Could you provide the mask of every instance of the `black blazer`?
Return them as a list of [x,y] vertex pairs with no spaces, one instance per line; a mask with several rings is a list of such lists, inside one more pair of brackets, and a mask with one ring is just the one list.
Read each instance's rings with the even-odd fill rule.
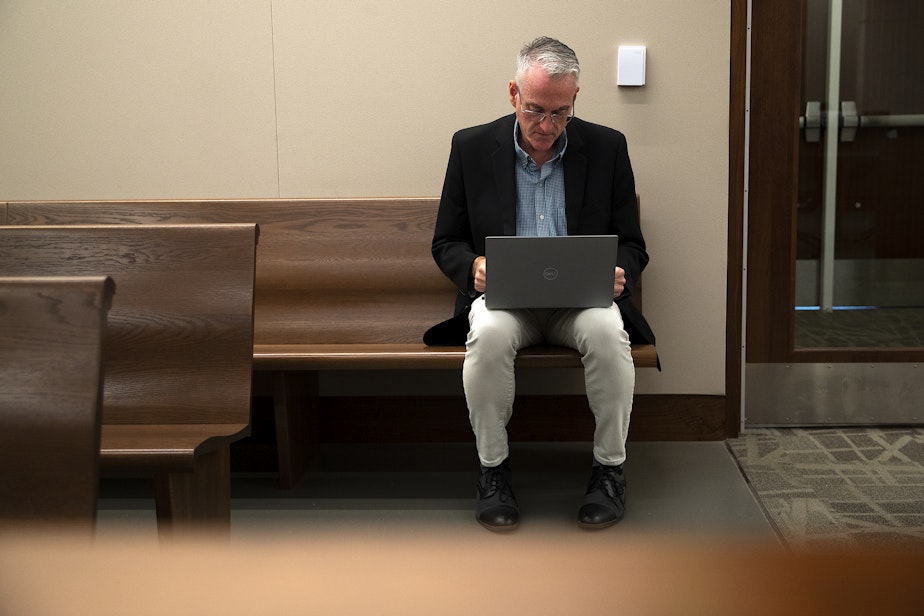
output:
[[[515,153],[513,138],[515,115],[511,114],[487,124],[462,130],[454,134],[432,244],[432,254],[438,266],[459,290],[453,318],[430,329],[425,336],[425,343],[436,345],[463,345],[468,328],[467,309],[478,294],[472,289],[471,268],[474,258],[485,253],[485,236],[516,234],[516,214]],[[631,291],[649,261],[640,227],[635,184],[624,135],[615,130],[575,118],[567,127],[568,144],[564,157],[566,216],[568,235],[618,234],[619,240],[617,264],[626,271],[626,291],[616,299],[632,342],[654,344],[655,338],[646,320],[629,299]]]

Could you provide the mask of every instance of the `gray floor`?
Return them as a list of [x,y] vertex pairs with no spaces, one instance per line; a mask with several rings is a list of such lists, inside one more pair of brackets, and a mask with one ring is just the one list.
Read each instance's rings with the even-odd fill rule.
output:
[[[471,444],[371,446],[325,445],[317,471],[309,472],[294,490],[280,490],[274,474],[234,474],[232,478],[232,538],[251,538],[262,533],[323,536],[354,530],[386,534],[419,530],[479,535],[488,533],[475,522],[473,510],[476,471]],[[628,498],[626,518],[616,527],[596,534],[615,540],[630,535],[675,533],[729,539],[751,538],[775,540],[774,532],[723,442],[630,442],[627,464]],[[576,526],[576,515],[590,471],[589,443],[525,444],[513,444],[511,458],[514,474],[514,487],[521,506],[521,526],[513,535],[530,538],[547,532],[587,534]],[[157,536],[150,484],[142,480],[106,479],[102,485],[97,531],[101,535],[127,530]]]

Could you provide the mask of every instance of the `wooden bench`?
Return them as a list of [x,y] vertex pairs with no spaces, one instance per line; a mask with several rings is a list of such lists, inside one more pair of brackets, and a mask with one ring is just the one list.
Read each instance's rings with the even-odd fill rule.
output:
[[230,523],[230,443],[249,434],[250,420],[253,328],[253,291],[257,229],[254,224],[229,225],[0,226],[0,271],[7,275],[25,276],[42,274],[111,276],[118,288],[109,317],[105,349],[105,380],[101,445],[101,470],[105,473],[141,473],[154,475],[157,522],[162,533],[178,528],[213,526],[226,530]]
[[[80,202],[7,202],[7,225],[28,225],[94,223],[145,223],[258,222],[261,232],[256,271],[253,369],[271,373],[281,485],[292,486],[306,469],[315,433],[311,428],[318,405],[318,372],[333,370],[460,370],[465,354],[464,347],[426,347],[421,338],[428,327],[451,316],[457,291],[435,265],[430,250],[439,198],[398,198],[390,199],[343,199]],[[521,368],[569,368],[582,366],[578,352],[558,347],[539,347],[522,350],[516,361]],[[657,353],[653,345],[632,347],[636,366],[656,367]]]
[[114,286],[111,277],[0,277],[0,470],[0,520],[3,524],[56,526],[93,532],[97,509],[103,392],[103,343]]

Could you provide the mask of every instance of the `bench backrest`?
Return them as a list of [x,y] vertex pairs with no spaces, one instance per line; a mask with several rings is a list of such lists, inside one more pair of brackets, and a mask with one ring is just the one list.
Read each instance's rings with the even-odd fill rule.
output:
[[[451,316],[457,291],[434,263],[430,249],[439,201],[435,198],[217,200],[179,201],[163,200],[105,201],[12,201],[5,204],[7,225],[259,223],[260,235],[256,272],[254,340],[256,344],[420,343],[426,328]],[[641,307],[641,283],[634,290],[633,301]]]
[[103,391],[103,344],[114,285],[109,277],[44,277],[0,278],[0,470],[0,522],[47,522],[73,524],[91,529],[96,518]]
[[82,224],[259,223],[260,233],[255,293],[255,343],[260,344],[306,343],[420,343],[426,328],[452,315],[456,290],[433,262],[430,247],[439,199],[431,198],[323,200],[319,199],[243,201],[8,202],[7,223],[13,225]]
[[118,289],[109,316],[106,346],[104,412],[104,424],[249,423],[253,333],[253,290],[257,228],[251,225],[142,225],[66,226],[0,226],[0,271],[7,275],[106,275],[112,277]]

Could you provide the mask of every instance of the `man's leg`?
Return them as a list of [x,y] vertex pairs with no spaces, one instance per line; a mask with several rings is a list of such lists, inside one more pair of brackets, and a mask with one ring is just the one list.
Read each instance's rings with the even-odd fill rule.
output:
[[463,369],[463,384],[482,471],[479,479],[476,517],[481,524],[492,530],[508,530],[517,527],[519,519],[518,507],[510,482],[509,452],[506,427],[511,416],[515,390],[514,362],[518,348],[534,343],[538,331],[525,311],[488,310],[481,297],[474,302],[469,315],[470,326]]
[[482,465],[488,467],[498,466],[509,454],[506,427],[512,414],[512,407],[515,395],[515,381],[514,364],[517,351],[525,346],[537,344],[541,334],[527,311],[488,310],[482,296],[473,303],[469,316],[470,325],[462,373],[464,390],[479,457]]
[[622,471],[622,465],[626,458],[626,445],[635,384],[635,372],[628,335],[625,331],[621,315],[614,303],[610,308],[555,311],[549,323],[549,341],[576,349],[582,354],[588,403],[595,417],[596,425],[594,436],[594,466],[584,503],[579,514],[579,525],[589,528],[606,527],[617,522],[623,517],[625,505],[625,478]]

